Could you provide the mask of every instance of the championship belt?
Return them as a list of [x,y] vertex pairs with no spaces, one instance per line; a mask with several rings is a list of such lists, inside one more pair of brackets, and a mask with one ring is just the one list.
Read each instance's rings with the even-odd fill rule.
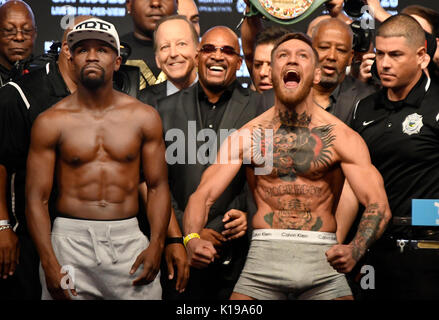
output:
[[261,14],[270,20],[283,25],[288,25],[296,23],[306,18],[327,0],[250,0],[250,10],[245,16],[253,16]]

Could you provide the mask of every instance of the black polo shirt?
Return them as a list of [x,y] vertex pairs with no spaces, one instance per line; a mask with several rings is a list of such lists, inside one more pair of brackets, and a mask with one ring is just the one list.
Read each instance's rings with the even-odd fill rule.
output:
[[6,165],[11,179],[9,180],[10,186],[14,185],[14,204],[8,202],[9,211],[19,220],[19,227],[18,231],[26,231],[25,226],[26,222],[24,214],[25,196],[24,198],[26,161],[30,140],[30,133],[32,124],[38,115],[62,99],[70,94],[55,62],[52,62],[41,68],[23,76],[12,85],[9,83],[0,89],[0,163]]
[[[388,101],[386,88],[360,101],[354,113],[353,127],[365,140],[369,149],[372,161],[383,177],[390,206],[393,216],[411,217],[411,199],[439,199],[439,86],[423,75],[404,100],[396,102]],[[388,232],[408,230],[408,227],[400,227],[389,225]]]

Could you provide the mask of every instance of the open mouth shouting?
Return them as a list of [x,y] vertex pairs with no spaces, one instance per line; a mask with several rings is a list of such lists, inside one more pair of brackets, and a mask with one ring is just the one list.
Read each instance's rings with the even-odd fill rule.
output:
[[286,71],[283,77],[283,81],[286,88],[290,88],[293,89],[297,87],[299,85],[300,81],[300,77],[299,73],[295,70],[289,70],[287,71]]

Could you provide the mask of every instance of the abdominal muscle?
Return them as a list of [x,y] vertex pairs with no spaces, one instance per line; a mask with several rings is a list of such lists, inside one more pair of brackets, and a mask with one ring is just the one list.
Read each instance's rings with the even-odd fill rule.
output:
[[271,179],[262,179],[260,178],[257,185],[254,194],[258,209],[253,218],[253,227],[256,229],[264,229],[268,228],[277,229],[309,230],[311,231],[332,232],[336,232],[336,223],[333,211],[333,207],[334,197],[325,183],[305,184],[300,178],[295,182],[280,182],[272,183]]
[[100,220],[112,220],[129,218],[135,216],[138,211],[138,193],[139,169],[133,171],[132,164],[108,163],[104,165],[97,163],[90,163],[74,169],[64,164],[64,170],[58,170],[58,187],[59,185],[57,204],[56,203],[57,211],[61,214],[77,218]]

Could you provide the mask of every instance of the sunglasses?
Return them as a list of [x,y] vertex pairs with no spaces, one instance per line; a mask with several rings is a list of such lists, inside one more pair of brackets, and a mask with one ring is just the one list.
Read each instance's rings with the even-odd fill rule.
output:
[[234,55],[240,56],[240,54],[236,52],[234,48],[230,46],[218,47],[215,46],[211,44],[206,44],[202,46],[201,45],[200,52],[201,52],[205,54],[211,54],[215,52],[219,49],[223,54],[231,56]]

